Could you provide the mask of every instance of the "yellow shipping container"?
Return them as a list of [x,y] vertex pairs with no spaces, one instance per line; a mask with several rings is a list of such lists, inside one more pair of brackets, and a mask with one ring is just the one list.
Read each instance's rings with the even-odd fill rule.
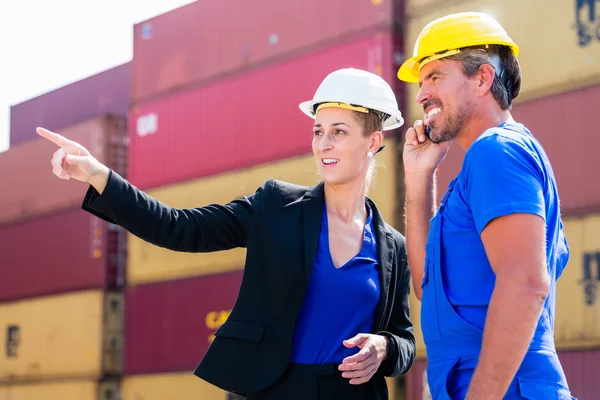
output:
[[567,266],[557,285],[557,298],[555,332],[555,338],[558,349],[600,346],[600,218],[600,213],[581,217],[564,219],[564,229],[570,248],[570,258]]
[[[408,9],[409,14],[407,32],[405,44],[406,56],[412,56],[413,47],[420,31],[429,22],[444,15],[457,12],[470,11],[485,12],[496,18],[504,27],[512,38],[520,47],[519,61],[522,69],[523,81],[521,93],[515,102],[541,97],[573,89],[600,83],[600,18],[590,18],[591,9],[596,2],[557,0],[480,0],[458,1],[413,0],[413,7]],[[423,117],[423,108],[414,101],[419,87],[415,84],[409,84],[408,96],[409,112],[408,125],[412,125],[414,119]],[[418,3],[425,3],[430,6],[415,7]],[[577,8],[579,2],[583,7]]]
[[103,400],[120,400],[119,384],[116,382],[108,382],[100,383],[93,381],[66,381],[60,382],[25,384],[0,386],[0,400]]
[[[556,302],[555,340],[558,349],[569,349],[600,346],[600,214],[564,219],[564,231],[570,247],[570,258],[567,266],[557,283]],[[411,318],[414,324],[417,347],[417,358],[426,358],[425,346],[422,334],[420,320],[421,304],[412,293],[410,300]]]
[[[189,400],[231,400],[239,398],[228,393],[215,386],[212,385],[190,373],[163,373],[156,374],[129,376],[123,379],[122,384],[122,400],[162,400],[166,399]],[[386,378],[388,384],[389,396],[390,400],[396,399],[397,395],[396,384],[395,380],[390,378]]]
[[166,399],[189,400],[228,400],[227,393],[219,388],[210,384],[194,375],[190,372],[184,373],[167,373],[129,376],[125,377],[122,382],[122,400],[162,400]]
[[0,383],[35,380],[89,378],[99,379],[105,374],[118,374],[122,373],[123,333],[123,296],[119,293],[105,293],[100,290],[91,290],[36,298],[7,303],[0,305],[0,320],[4,326],[1,339],[6,347],[0,358]]
[[[314,185],[320,181],[316,164],[312,155],[306,155],[272,163],[262,164],[252,168],[226,173],[151,190],[148,194],[173,207],[182,208],[198,207],[216,203],[223,204],[241,196],[251,194],[269,178],[273,178],[303,185]],[[157,281],[161,281],[228,271],[243,268],[246,253],[245,249],[236,249],[212,253],[183,253],[170,251],[150,244],[128,233],[128,264],[127,273],[129,286]],[[369,196],[376,202],[385,219],[393,226],[395,216],[396,158],[395,143],[391,137],[385,140],[387,146],[385,150],[378,154],[378,161],[382,166],[378,168],[375,181]]]

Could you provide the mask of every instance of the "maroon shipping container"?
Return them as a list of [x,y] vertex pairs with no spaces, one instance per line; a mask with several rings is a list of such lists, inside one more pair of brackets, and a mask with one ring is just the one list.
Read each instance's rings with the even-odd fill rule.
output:
[[[526,125],[543,146],[551,163],[557,180],[563,215],[567,216],[600,211],[600,187],[597,183],[599,178],[598,171],[597,151],[600,147],[600,132],[591,116],[595,114],[596,107],[600,106],[600,85],[516,104],[512,113],[515,120]],[[451,148],[447,157],[441,164],[438,174],[438,197],[442,195],[451,179],[459,173],[465,152],[455,143]]]
[[405,386],[406,394],[403,398],[410,400],[430,400],[431,396],[428,389],[426,372],[427,364],[427,359],[417,359],[411,368],[405,376]]
[[125,259],[125,235],[123,229],[106,223],[98,218],[78,208],[44,217],[6,226],[0,228],[0,241],[1,245],[0,258],[0,302],[76,290],[107,288],[111,289],[123,286]]
[[329,49],[240,75],[205,86],[195,88],[132,108],[130,115],[130,181],[141,189],[147,189],[307,153],[311,152],[312,122],[298,107],[299,103],[312,98],[318,86],[327,74],[339,68],[350,67],[365,69],[379,74],[390,83],[395,78],[396,67],[392,66],[392,36],[388,31],[374,33]]
[[10,110],[10,147],[38,137],[34,129],[39,126],[52,130],[58,130],[102,115],[109,114],[126,117],[129,109],[131,84],[131,63],[129,62],[110,69],[12,106]]
[[[73,208],[81,205],[88,185],[75,180],[61,180],[53,174],[50,162],[55,151],[59,149],[57,145],[44,138],[39,137],[17,145],[0,154],[0,178],[3,188],[0,198],[0,225]],[[94,157],[120,173],[126,173],[126,118],[107,116],[90,120],[58,131],[62,135],[81,144],[89,150]]]
[[580,400],[591,400],[600,398],[600,349],[586,349],[584,350],[568,350],[558,352],[559,358],[564,370],[571,392],[572,396]]
[[125,360],[125,374],[144,374],[165,372],[188,371],[196,367],[208,348],[214,333],[226,319],[237,298],[242,279],[243,271],[236,271],[227,273],[142,285],[128,288],[126,294],[125,330],[126,337]]
[[275,0],[205,0],[196,2],[134,25],[134,44],[132,102],[136,104],[147,101],[161,94],[181,88],[202,83],[240,71],[316,50],[324,46],[378,29],[391,29],[395,21],[401,21],[403,0],[356,0],[349,6],[345,0],[308,0],[295,2]]

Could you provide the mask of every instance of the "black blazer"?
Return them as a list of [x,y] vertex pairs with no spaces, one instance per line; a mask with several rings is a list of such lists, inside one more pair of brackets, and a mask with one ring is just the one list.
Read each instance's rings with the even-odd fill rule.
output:
[[[223,389],[234,393],[245,394],[263,390],[272,384],[282,375],[290,359],[295,324],[310,277],[316,252],[324,201],[323,182],[311,188],[269,179],[252,194],[223,205],[214,204],[192,209],[174,209],[152,198],[129,183],[111,170],[106,188],[101,196],[93,187],[89,188],[82,205],[83,209],[107,221],[121,226],[133,234],[155,245],[176,251],[193,252],[212,252],[245,246],[247,252],[244,273],[238,297],[227,321],[216,331],[214,340],[195,371],[195,375]],[[373,211],[373,219],[378,247],[381,293],[371,333],[380,333],[391,338],[391,352],[372,379],[385,386],[384,376],[395,376],[405,373],[412,365],[415,355],[415,341],[409,313],[410,274],[407,261],[404,237],[384,221],[376,205],[367,197]],[[387,393],[386,387],[378,387],[378,393]]]

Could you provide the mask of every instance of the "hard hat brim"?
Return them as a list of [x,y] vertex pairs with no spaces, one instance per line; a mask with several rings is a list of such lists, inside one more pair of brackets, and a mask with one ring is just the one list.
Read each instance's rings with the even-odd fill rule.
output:
[[[391,115],[384,123],[384,131],[395,129],[400,127],[405,123],[401,115],[399,110],[382,109],[382,107],[378,107],[367,104],[360,104],[360,106],[371,109],[379,111]],[[306,101],[299,104],[300,110],[306,115],[315,120],[315,115],[313,114],[314,106],[319,103],[323,103],[325,101],[321,101],[309,100],[311,101]],[[327,101],[336,102],[340,102],[344,103],[343,100],[332,99]]]

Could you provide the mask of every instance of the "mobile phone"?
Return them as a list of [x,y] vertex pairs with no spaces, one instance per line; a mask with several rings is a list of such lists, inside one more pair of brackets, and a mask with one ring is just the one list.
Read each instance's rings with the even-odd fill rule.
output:
[[424,132],[426,136],[430,139],[431,139],[430,132],[431,132],[431,128],[430,126],[426,126]]

